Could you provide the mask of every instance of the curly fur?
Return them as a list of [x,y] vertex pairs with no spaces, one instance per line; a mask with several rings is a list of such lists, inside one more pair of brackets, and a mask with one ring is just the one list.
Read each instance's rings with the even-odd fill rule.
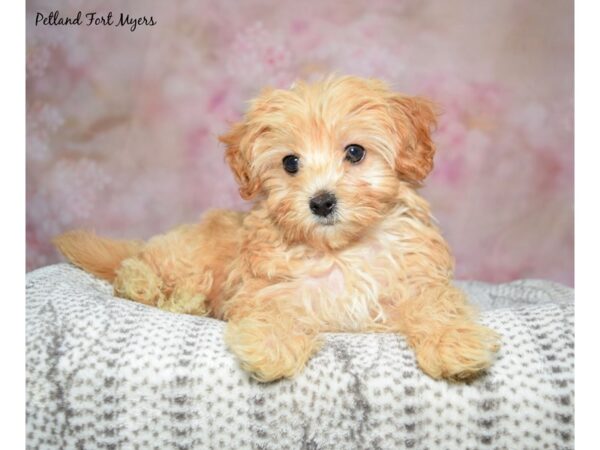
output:
[[[461,291],[452,286],[453,261],[450,250],[431,218],[429,205],[415,190],[433,168],[434,145],[429,134],[437,116],[431,102],[391,92],[383,82],[349,77],[330,77],[314,84],[298,83],[289,90],[267,89],[252,103],[244,119],[220,138],[226,146],[226,159],[239,183],[241,197],[255,200],[253,209],[247,213],[217,210],[207,213],[199,224],[182,226],[142,244],[101,239],[85,232],[70,232],[56,239],[56,246],[74,263],[113,282],[117,295],[171,311],[209,316],[229,321],[224,339],[243,365],[257,380],[268,381],[297,374],[320,345],[319,333],[330,331],[399,332],[415,350],[419,366],[433,378],[465,379],[473,376],[490,366],[500,338],[495,332],[476,323],[476,314]],[[320,190],[334,191],[339,203],[331,223],[323,223],[309,210],[308,200]],[[344,148],[351,143],[363,146],[368,151],[363,162],[353,165],[344,159]],[[289,153],[300,156],[300,170],[292,176],[284,171],[281,161]]]

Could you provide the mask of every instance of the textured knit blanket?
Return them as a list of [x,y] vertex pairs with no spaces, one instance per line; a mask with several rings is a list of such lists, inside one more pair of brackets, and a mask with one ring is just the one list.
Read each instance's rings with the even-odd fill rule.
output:
[[482,322],[501,332],[503,345],[493,368],[482,377],[464,384],[432,380],[419,370],[403,336],[388,334],[327,334],[325,345],[297,378],[261,385],[242,371],[223,343],[224,323],[217,320],[170,313],[114,297],[110,285],[64,263],[36,270],[27,275],[26,329],[27,333],[27,447],[45,449],[325,449],[556,449],[573,447],[573,290],[552,282],[528,280],[496,285],[474,282],[458,283],[482,309]]

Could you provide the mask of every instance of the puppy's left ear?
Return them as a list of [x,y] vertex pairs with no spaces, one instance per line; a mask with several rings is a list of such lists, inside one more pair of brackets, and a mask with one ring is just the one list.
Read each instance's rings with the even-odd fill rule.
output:
[[399,147],[396,154],[395,167],[400,177],[414,183],[419,183],[433,170],[433,158],[435,151],[435,146],[431,138],[431,132],[437,122],[437,109],[434,103],[424,98],[399,95],[393,95],[390,100],[392,114],[399,138]]

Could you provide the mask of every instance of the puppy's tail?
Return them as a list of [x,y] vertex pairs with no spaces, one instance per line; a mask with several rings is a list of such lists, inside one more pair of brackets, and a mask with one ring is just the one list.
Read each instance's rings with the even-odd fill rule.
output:
[[125,259],[136,254],[141,248],[143,243],[139,241],[133,241],[117,240],[100,237],[96,235],[92,232],[80,230],[75,230],[64,233],[58,236],[53,239],[53,243],[58,249],[70,262],[92,274],[104,279],[112,282],[115,277],[115,273],[121,262]]

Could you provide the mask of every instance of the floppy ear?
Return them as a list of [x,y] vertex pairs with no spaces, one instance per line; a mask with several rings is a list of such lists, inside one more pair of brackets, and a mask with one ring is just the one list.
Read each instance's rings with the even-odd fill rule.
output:
[[272,125],[282,121],[282,119],[278,114],[289,96],[286,91],[264,88],[257,98],[253,100],[243,120],[233,125],[229,132],[219,136],[219,140],[226,145],[226,152],[225,157],[240,187],[239,191],[242,198],[246,200],[253,198],[262,188],[258,169],[252,166],[262,145],[257,145],[258,138],[264,138],[271,130]]
[[229,132],[219,136],[219,140],[226,145],[225,159],[232,170],[239,185],[239,192],[242,198],[246,200],[253,198],[260,189],[260,183],[257,178],[252,174],[249,159],[251,155],[249,155],[250,150],[248,147],[251,145],[248,127],[244,122],[240,122],[233,125]]
[[435,127],[437,121],[436,112],[436,107],[433,102],[423,98],[394,95],[391,99],[391,107],[397,131],[400,137],[400,143],[396,156],[395,167],[400,177],[412,182],[420,183],[433,169],[433,158],[435,151],[435,146],[431,138],[431,129]]

